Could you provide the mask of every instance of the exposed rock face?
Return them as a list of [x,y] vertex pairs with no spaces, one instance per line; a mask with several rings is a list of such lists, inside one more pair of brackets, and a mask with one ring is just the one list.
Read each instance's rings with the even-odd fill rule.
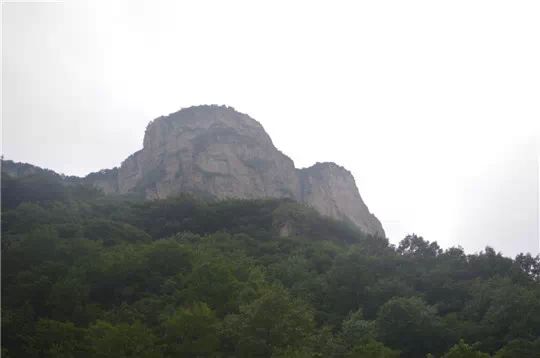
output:
[[145,191],[147,198],[162,198],[182,192],[195,192],[219,198],[299,197],[299,180],[292,161],[276,149],[260,124],[244,114],[239,113],[230,108],[213,106],[202,106],[185,109],[166,117],[160,117],[149,124],[146,131],[143,148],[124,161],[118,172],[118,186],[120,194],[140,189]]
[[299,174],[301,179],[302,193],[301,201],[308,204],[318,210],[321,214],[346,221],[350,221],[367,233],[369,233],[384,237],[384,232],[380,221],[372,214],[369,211],[362,199],[356,186],[354,178],[350,172],[344,168],[333,163],[317,163],[311,167],[299,170]]
[[275,148],[269,136],[258,122],[246,115],[224,106],[198,106],[185,109],[165,117],[157,118],[148,125],[144,138],[143,149],[128,157],[117,170],[103,171],[89,175],[86,179],[102,189],[107,193],[118,193],[143,192],[148,199],[162,198],[187,192],[220,199],[229,198],[291,198],[310,205],[321,213],[337,219],[348,220],[367,233],[384,236],[384,232],[380,223],[368,210],[360,197],[351,173],[332,163],[317,164],[307,169],[296,169],[292,160]]

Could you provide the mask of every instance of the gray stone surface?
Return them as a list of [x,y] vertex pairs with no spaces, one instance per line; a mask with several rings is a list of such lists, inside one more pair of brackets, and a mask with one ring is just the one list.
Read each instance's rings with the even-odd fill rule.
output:
[[[128,157],[117,170],[113,169],[100,176],[92,174],[86,178],[107,193],[119,193],[142,192],[147,199],[164,198],[186,192],[220,199],[229,198],[253,199],[258,198],[291,198],[311,206],[324,215],[351,222],[367,233],[385,237],[383,228],[375,216],[371,214],[361,198],[352,175],[349,171],[333,163],[318,163],[309,168],[296,169],[292,160],[277,149],[261,125],[247,115],[225,106],[198,106],[184,109],[153,121],[147,126],[142,149]],[[92,175],[99,179],[92,181]]]

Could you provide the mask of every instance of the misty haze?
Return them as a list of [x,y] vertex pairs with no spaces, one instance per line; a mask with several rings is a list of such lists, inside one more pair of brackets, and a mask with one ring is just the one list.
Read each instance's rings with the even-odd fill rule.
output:
[[2,2],[2,134],[1,191],[2,292],[2,356],[13,357],[540,357],[540,66],[540,4],[526,1],[514,4],[489,1],[438,3],[426,1],[372,3],[315,1],[257,3],[244,1],[116,1]]

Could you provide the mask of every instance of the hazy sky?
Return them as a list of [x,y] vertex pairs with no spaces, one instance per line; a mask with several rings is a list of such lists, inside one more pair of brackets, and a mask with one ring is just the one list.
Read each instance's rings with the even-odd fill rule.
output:
[[35,164],[68,174],[83,175],[96,170],[113,167],[142,146],[145,125],[154,118],[196,104],[228,104],[260,121],[278,148],[292,158],[298,167],[310,166],[317,161],[335,161],[352,171],[367,206],[380,218],[392,243],[413,232],[446,246],[461,245],[471,253],[490,245],[512,256],[521,251],[538,252],[538,167],[540,128],[540,1],[290,1],[130,1],[2,3],[2,151],[6,158]]

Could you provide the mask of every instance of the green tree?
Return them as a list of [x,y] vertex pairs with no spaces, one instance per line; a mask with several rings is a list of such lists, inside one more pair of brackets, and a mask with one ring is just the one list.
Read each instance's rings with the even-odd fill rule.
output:
[[196,266],[190,274],[186,278],[186,287],[182,292],[182,297],[188,302],[195,302],[199,300],[205,302],[214,310],[219,317],[223,317],[225,314],[237,311],[239,305],[238,296],[242,285],[235,275],[232,262],[228,262],[214,258],[212,261],[203,263]]
[[414,234],[406,236],[398,245],[397,252],[403,255],[409,256],[422,257],[434,257],[442,253],[442,250],[436,242],[430,242],[423,239],[423,237]]
[[253,302],[240,308],[240,313],[236,315],[229,315],[226,319],[226,331],[228,336],[233,339],[236,355],[240,357],[269,356],[285,349],[304,349],[311,344],[309,340],[314,331],[314,322],[313,313],[306,304],[290,296],[286,290],[276,287],[269,290],[261,297]]
[[88,328],[87,343],[92,356],[98,358],[107,358],[111,357],[120,358],[157,358],[162,357],[155,335],[139,321],[132,324],[122,323],[116,325],[105,321],[98,321]]
[[423,356],[429,352],[438,352],[444,349],[443,334],[439,318],[436,314],[435,309],[427,304],[421,299],[417,297],[401,298],[393,298],[384,304],[379,311],[376,320],[378,336],[383,343],[389,347],[402,350],[404,357],[414,357]]
[[375,325],[373,321],[368,321],[363,319],[362,309],[357,310],[357,311],[350,313],[348,317],[343,321],[342,326],[342,335],[345,342],[351,347],[352,347],[375,337]]
[[371,339],[361,344],[356,346],[347,354],[347,358],[400,358],[400,352],[396,350],[393,350],[383,345],[383,344],[372,339]]
[[85,329],[75,327],[72,322],[61,322],[45,319],[41,319],[36,323],[35,330],[35,334],[29,338],[26,349],[28,356],[73,358],[79,357],[86,352],[86,348],[84,344]]
[[214,312],[204,303],[198,302],[188,307],[178,309],[175,313],[164,321],[161,326],[166,355],[176,357],[214,357],[218,355],[219,337],[219,323]]
[[535,281],[540,281],[540,255],[533,257],[530,253],[524,254],[522,253],[516,256],[515,261],[519,268]]
[[498,351],[494,356],[494,358],[510,358],[519,357],[536,358],[540,358],[540,337],[534,341],[529,341],[521,339],[514,340],[510,342]]
[[479,351],[475,349],[471,346],[467,344],[461,339],[457,344],[452,347],[446,354],[444,354],[442,358],[490,358],[489,354]]

